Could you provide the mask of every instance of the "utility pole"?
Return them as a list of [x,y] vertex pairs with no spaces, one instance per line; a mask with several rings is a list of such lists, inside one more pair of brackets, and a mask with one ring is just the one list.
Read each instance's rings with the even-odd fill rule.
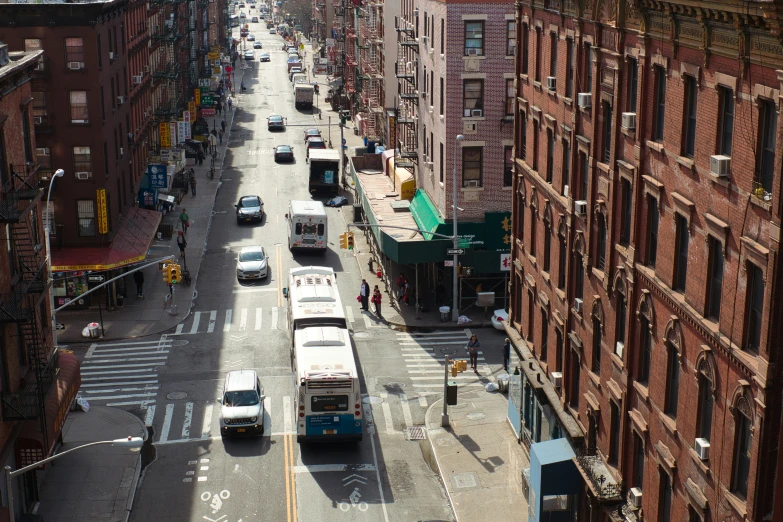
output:
[[448,381],[449,363],[453,363],[452,359],[445,357],[444,372],[444,380],[443,403],[442,421],[441,423],[442,427],[446,427],[450,426],[450,422],[448,412],[448,402],[447,398],[448,388]]

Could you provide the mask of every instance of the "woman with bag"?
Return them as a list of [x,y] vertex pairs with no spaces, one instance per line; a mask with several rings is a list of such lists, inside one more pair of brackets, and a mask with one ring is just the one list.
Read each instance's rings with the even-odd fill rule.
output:
[[478,348],[480,347],[480,343],[475,334],[471,336],[471,337],[466,346],[467,351],[470,359],[470,364],[475,373],[477,372],[477,368]]
[[381,317],[381,301],[382,297],[379,289],[377,285],[375,285],[372,296],[371,301],[375,306],[376,315]]

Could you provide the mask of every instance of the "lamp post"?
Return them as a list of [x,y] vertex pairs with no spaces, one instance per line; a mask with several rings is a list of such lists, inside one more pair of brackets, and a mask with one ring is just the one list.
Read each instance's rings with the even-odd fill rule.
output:
[[[64,169],[57,169],[51,179],[48,190],[46,208],[48,217],[45,230],[45,236],[48,276],[49,282],[53,282],[52,265],[52,261],[50,245],[50,236],[54,212],[49,210],[50,200],[53,184],[56,178],[64,176]],[[52,334],[55,348],[57,345],[56,315],[55,313],[53,288],[49,288],[50,311],[52,324]]]
[[[453,249],[458,249],[459,247],[457,216],[458,207],[457,206],[458,201],[457,180],[457,143],[464,141],[464,135],[459,134],[455,138],[453,160],[454,164],[453,169],[453,195]],[[452,319],[456,323],[459,317],[458,266],[458,254],[455,253],[453,257],[453,296]]]
[[15,522],[15,511],[13,495],[13,481],[12,479],[29,471],[72,452],[86,448],[91,446],[109,444],[113,446],[134,449],[139,448],[144,444],[144,440],[140,437],[127,437],[127,438],[94,442],[73,448],[57,454],[12,472],[10,465],[5,465],[6,491],[8,502],[9,522]]

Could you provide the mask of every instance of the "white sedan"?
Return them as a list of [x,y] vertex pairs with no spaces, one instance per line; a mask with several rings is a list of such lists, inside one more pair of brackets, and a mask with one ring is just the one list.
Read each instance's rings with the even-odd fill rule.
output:
[[491,322],[494,328],[501,331],[505,331],[504,323],[508,321],[508,314],[506,310],[502,309],[497,309],[499,310],[495,310],[491,319]]

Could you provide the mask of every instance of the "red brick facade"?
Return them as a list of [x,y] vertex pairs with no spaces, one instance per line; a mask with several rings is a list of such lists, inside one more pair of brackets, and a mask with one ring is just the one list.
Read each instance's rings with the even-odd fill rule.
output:
[[[612,505],[588,491],[586,509],[607,519],[643,517],[648,520],[760,520],[771,512],[780,425],[779,353],[775,326],[780,323],[779,282],[781,122],[777,115],[783,68],[783,47],[757,5],[737,11],[723,5],[699,16],[675,4],[550,2],[518,3],[515,155],[512,302],[510,317],[546,373],[563,372],[560,400],[584,431],[588,450],[600,454],[619,483],[642,489],[641,513],[631,505]],[[711,173],[711,156],[730,156],[727,175]],[[709,457],[702,460],[697,452],[695,438],[709,440]],[[671,496],[670,519],[661,513]],[[554,89],[548,88],[548,76],[555,76]],[[715,169],[727,161],[713,157]]]

